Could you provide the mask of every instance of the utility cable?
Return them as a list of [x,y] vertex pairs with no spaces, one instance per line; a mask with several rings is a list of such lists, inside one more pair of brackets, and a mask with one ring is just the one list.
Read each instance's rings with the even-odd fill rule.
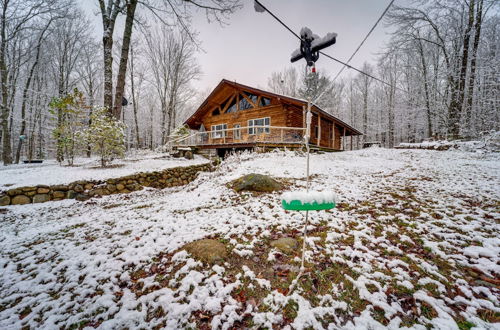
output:
[[[385,9],[381,15],[372,27],[356,49],[353,53],[349,58],[346,63],[349,64],[352,59],[357,53],[364,43],[368,38],[382,19],[385,15],[395,0],[391,0],[391,1]],[[344,65],[336,75],[333,79],[334,82],[343,71],[347,65]]]
[[[320,51],[320,55],[321,54],[328,58],[341,64],[345,67],[347,67],[356,71],[370,78],[380,82],[386,85],[404,92],[406,92],[406,91],[393,85],[373,76],[342,61],[337,59],[332,56]],[[296,37],[300,40],[301,40],[300,36],[297,34],[287,25],[273,13],[258,0],[253,0],[266,11],[275,19],[289,31]],[[385,10],[384,13],[385,15]]]

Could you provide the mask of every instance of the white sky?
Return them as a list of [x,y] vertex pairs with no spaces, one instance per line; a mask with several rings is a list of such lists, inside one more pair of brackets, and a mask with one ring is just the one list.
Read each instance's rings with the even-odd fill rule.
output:
[[[202,90],[211,89],[223,78],[258,87],[265,87],[272,72],[281,70],[290,65],[290,55],[299,45],[299,41],[267,13],[258,13],[253,9],[254,0],[242,0],[244,7],[229,18],[227,25],[223,26],[215,22],[208,23],[203,11],[194,14],[192,25],[198,32],[204,51],[197,54],[203,73],[202,78],[193,85]],[[294,30],[298,33],[303,26],[308,26],[315,33],[322,36],[328,32],[338,33],[337,43],[324,51],[343,61],[347,60],[381,14],[390,0],[260,0],[264,5]],[[360,68],[364,61],[373,62],[387,40],[390,29],[381,22],[351,62],[353,66]],[[91,14],[98,12],[97,0],[80,0],[84,9],[89,13],[95,25],[96,37],[100,37],[102,31],[100,17]],[[335,76],[341,65],[321,55],[315,67]],[[115,39],[121,38],[122,27],[115,29]],[[292,64],[298,68],[302,67],[303,61]],[[397,4],[407,3],[407,0],[397,0]],[[349,75],[351,70],[345,69],[343,75]]]

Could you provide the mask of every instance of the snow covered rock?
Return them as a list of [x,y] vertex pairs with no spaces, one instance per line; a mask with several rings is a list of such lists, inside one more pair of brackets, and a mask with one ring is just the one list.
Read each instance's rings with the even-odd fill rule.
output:
[[283,189],[283,187],[280,183],[268,176],[259,174],[252,173],[244,176],[232,182],[232,187],[236,192],[245,191],[266,192],[270,192]]

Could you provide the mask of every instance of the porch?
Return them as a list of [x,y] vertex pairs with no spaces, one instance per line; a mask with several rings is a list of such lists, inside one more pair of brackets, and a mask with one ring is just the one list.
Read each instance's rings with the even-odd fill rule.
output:
[[[199,131],[191,134],[178,137],[173,137],[169,143],[172,149],[176,149],[180,147],[188,147],[202,149],[235,148],[249,148],[253,147],[274,148],[286,147],[289,148],[300,148],[303,144],[306,129],[299,127],[285,127],[269,126],[250,126],[227,128],[220,128],[209,131]],[[319,149],[329,151],[343,150],[345,148],[338,149],[333,146],[340,144],[335,139],[335,134],[331,139],[326,142],[321,139],[321,145],[319,139],[312,136],[310,140],[310,146],[314,149]]]
[[[299,127],[256,126],[246,126],[242,127],[224,128],[201,132],[197,132],[187,135],[173,138],[169,143],[173,149],[181,147],[189,147],[202,149],[233,148],[268,147],[283,147],[298,148],[302,145],[304,140],[305,128]],[[333,141],[328,147],[333,146]]]

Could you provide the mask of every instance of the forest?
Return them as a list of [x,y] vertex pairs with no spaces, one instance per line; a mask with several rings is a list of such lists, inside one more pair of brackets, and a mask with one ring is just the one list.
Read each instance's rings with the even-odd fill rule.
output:
[[[96,35],[89,17],[80,7],[80,3],[69,0],[0,0],[0,38],[1,138],[0,149],[4,165],[35,159],[55,158],[70,165],[75,155],[101,154],[104,160],[111,153],[120,153],[126,149],[157,148],[167,143],[170,136],[205,98],[208,92],[195,89],[193,83],[204,71],[197,58],[203,43],[198,37],[192,18],[194,10],[204,11],[206,18],[224,24],[243,5],[240,0],[188,1],[162,0],[136,0],[96,1],[103,35]],[[329,72],[320,68],[312,77],[299,65],[268,73],[268,85],[263,88],[291,96],[314,99],[321,94],[317,105],[365,133],[357,142],[380,141],[385,147],[393,147],[402,142],[419,142],[425,139],[475,139],[490,131],[500,129],[499,92],[499,26],[498,3],[490,0],[414,0],[401,7],[397,1],[391,6],[382,23],[391,30],[390,41],[379,50],[377,62],[363,64],[359,73],[345,66],[338,72]],[[106,150],[108,143],[117,139],[123,141]],[[100,118],[99,114],[111,117],[118,123]],[[103,127],[112,127],[104,134]]]

